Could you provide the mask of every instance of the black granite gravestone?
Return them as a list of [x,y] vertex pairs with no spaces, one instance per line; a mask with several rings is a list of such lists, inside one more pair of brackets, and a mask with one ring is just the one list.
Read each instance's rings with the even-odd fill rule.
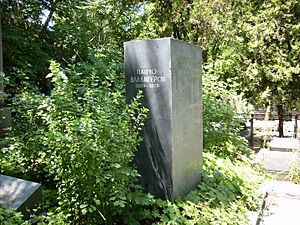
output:
[[4,175],[0,175],[0,203],[5,207],[13,209],[21,212],[25,215],[27,215],[27,210],[34,209],[37,205],[37,204],[41,202],[41,185],[37,183],[24,180]]
[[144,95],[143,101],[143,105],[150,110],[147,120],[143,129],[143,141],[136,155],[136,163],[139,171],[142,176],[141,181],[143,186],[151,193],[158,197],[165,199],[172,200],[178,195],[183,195],[195,187],[200,181],[202,162],[202,147],[203,143],[202,132],[202,86],[201,71],[202,51],[200,47],[170,38],[164,38],[160,39],[131,41],[125,43],[126,99],[128,103],[136,96],[138,90],[142,90]]

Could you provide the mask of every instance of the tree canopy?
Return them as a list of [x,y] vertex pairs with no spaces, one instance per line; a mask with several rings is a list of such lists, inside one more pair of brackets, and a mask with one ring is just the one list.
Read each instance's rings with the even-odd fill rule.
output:
[[147,5],[146,18],[146,25],[141,37],[170,36],[198,44],[204,48],[204,63],[208,72],[213,74],[230,84],[252,102],[257,104],[268,105],[274,103],[279,104],[283,103],[293,105],[299,99],[299,34],[300,4],[298,0],[286,1],[282,0],[266,1],[253,0],[251,1],[237,0],[225,1],[213,0],[203,1],[152,1]]
[[43,1],[29,0],[23,1],[2,0],[0,8],[3,23],[4,65],[4,71],[10,81],[6,91],[13,95],[25,88],[36,87],[47,94],[51,88],[50,84],[45,77],[48,72],[49,60],[53,59],[65,64],[74,62],[87,61],[94,50],[104,46],[122,48],[123,42],[133,39],[152,38],[170,36],[202,46],[204,50],[204,67],[207,72],[214,75],[230,84],[252,102],[265,105],[273,103],[295,103],[299,95],[300,73],[299,63],[299,36],[300,4],[298,0],[270,0],[266,1],[256,0],[247,1],[243,0],[232,0],[228,1],[214,0],[159,0],[127,1],[111,0],[107,1],[97,0],[89,0],[63,1],[59,0]]

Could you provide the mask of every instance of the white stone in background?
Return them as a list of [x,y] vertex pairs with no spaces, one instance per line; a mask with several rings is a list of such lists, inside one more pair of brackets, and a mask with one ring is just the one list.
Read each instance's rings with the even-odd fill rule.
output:
[[290,164],[293,160],[297,159],[299,168],[300,168],[300,153],[289,152],[279,151],[271,151],[267,149],[261,149],[257,155],[256,156],[256,161],[263,166],[266,171],[271,172],[288,172],[290,168]]
[[300,225],[300,215],[299,211],[300,207],[300,185],[294,184],[289,182],[281,181],[270,181],[262,184],[259,190],[263,193],[268,193],[268,196],[266,200],[266,206],[263,212],[263,217],[260,225],[284,225],[282,224],[291,225]]
[[293,138],[273,138],[270,143],[269,146],[271,151],[291,151],[300,149],[300,140]]
[[300,200],[291,199],[280,197],[282,198],[275,197],[271,197],[268,201],[267,205],[267,209],[265,212],[261,225],[299,225],[300,221],[300,216],[299,212],[300,206]]
[[290,182],[284,181],[270,181],[263,183],[260,187],[260,191],[263,193],[268,192],[268,194],[274,196],[279,197],[283,197],[299,199],[300,201],[300,185],[294,184]]

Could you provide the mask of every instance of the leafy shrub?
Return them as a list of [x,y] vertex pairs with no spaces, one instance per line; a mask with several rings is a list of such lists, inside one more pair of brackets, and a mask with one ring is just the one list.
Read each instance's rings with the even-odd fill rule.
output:
[[232,161],[228,158],[226,159],[220,158],[210,153],[205,153],[204,162],[203,172],[202,177],[202,182],[199,188],[200,190],[200,199],[209,201],[213,205],[217,205],[219,201],[225,204],[238,200],[244,203],[245,206],[249,209],[255,209],[257,206],[258,193],[256,187],[264,180],[263,171],[258,167],[253,166],[250,159],[244,156],[242,161]]
[[300,150],[295,150],[297,151],[293,151],[293,154],[290,161],[289,166],[289,177],[290,181],[296,184],[300,184],[300,169],[298,165],[298,159],[300,152]]
[[19,212],[13,211],[15,210],[4,208],[0,203],[0,224],[5,225],[29,225],[30,223],[26,221],[23,220],[23,215]]
[[[134,213],[140,212],[144,213],[145,218],[141,224],[186,224],[217,225],[221,224],[236,225],[244,225],[248,224],[247,211],[254,210],[258,207],[257,201],[258,197],[258,186],[263,178],[263,173],[255,168],[251,167],[250,160],[246,158],[244,162],[233,162],[228,159],[222,159],[210,153],[204,153],[204,170],[202,176],[202,180],[198,187],[182,199],[177,199],[174,203],[153,198],[146,208],[145,206]],[[125,224],[140,224],[135,221],[135,223],[131,222]]]
[[31,93],[24,93],[16,102],[16,116],[18,120],[12,145],[2,153],[5,157],[3,161],[7,171],[11,165],[13,169],[20,167],[19,172],[40,178],[44,183],[48,176],[50,184],[54,178],[58,192],[59,209],[69,215],[71,220],[91,224],[112,218],[125,208],[131,200],[131,187],[139,175],[132,164],[135,149],[140,140],[138,133],[139,128],[143,123],[145,116],[146,110],[139,105],[138,98],[129,105],[125,104],[121,93],[112,89],[108,78],[101,80],[101,76],[94,71],[86,74],[78,73],[71,70],[62,70],[57,63],[52,62],[50,68],[52,73],[47,77],[52,77],[54,87],[50,97]]
[[[150,194],[146,194],[141,191],[137,191],[130,193],[127,197],[132,200],[128,206],[122,209],[119,215],[119,219],[112,221],[116,224],[186,224],[217,225],[221,224],[228,225],[244,225],[248,224],[247,213],[250,210],[255,210],[258,206],[257,202],[258,196],[258,186],[263,178],[263,173],[251,166],[249,158],[242,162],[233,162],[228,159],[222,159],[210,153],[204,153],[204,169],[201,182],[197,188],[182,199],[177,199],[174,203],[154,198]],[[52,213],[39,219],[39,224],[68,224],[66,217],[62,214],[55,214]]]
[[251,155],[247,144],[247,140],[239,135],[242,128],[241,125],[244,121],[240,118],[236,116],[239,111],[246,111],[246,105],[238,94],[230,90],[230,87],[223,82],[218,80],[217,78],[207,72],[204,77],[203,88],[203,104],[204,102],[203,111],[203,124],[204,146],[204,151],[216,154],[218,156],[225,158],[229,158],[233,160],[239,159],[241,155]]
[[70,224],[70,222],[67,215],[62,212],[57,213],[52,212],[48,212],[46,215],[42,215],[34,217],[33,217],[32,221],[36,221],[37,223],[37,225],[65,225]]

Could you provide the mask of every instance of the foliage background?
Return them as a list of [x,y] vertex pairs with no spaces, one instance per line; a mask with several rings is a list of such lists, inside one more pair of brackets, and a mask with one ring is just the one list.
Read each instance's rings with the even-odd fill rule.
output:
[[[47,0],[0,0],[0,7],[3,24],[4,70],[6,77],[7,104],[13,107],[14,128],[10,136],[5,140],[7,147],[1,150],[1,172],[41,182],[45,188],[43,206],[49,213],[45,218],[39,218],[41,224],[90,224],[102,222],[108,224],[113,222],[123,224],[154,223],[171,224],[176,222],[180,224],[246,224],[246,211],[255,208],[255,188],[263,174],[252,166],[246,141],[238,135],[241,128],[241,121],[236,115],[241,108],[247,113],[247,105],[244,98],[257,105],[269,105],[275,103],[295,104],[299,95],[299,27],[300,9],[298,0],[251,1],[239,0],[222,1],[218,0],[149,0],[145,1],[95,0]],[[203,46],[204,116],[204,134],[205,168],[201,185],[188,196],[173,203],[158,200],[146,194],[137,183],[138,175],[132,163],[134,152],[139,142],[138,131],[146,114],[137,101],[126,107],[124,101],[124,78],[122,60],[122,42],[134,39],[155,38],[169,36]]]

